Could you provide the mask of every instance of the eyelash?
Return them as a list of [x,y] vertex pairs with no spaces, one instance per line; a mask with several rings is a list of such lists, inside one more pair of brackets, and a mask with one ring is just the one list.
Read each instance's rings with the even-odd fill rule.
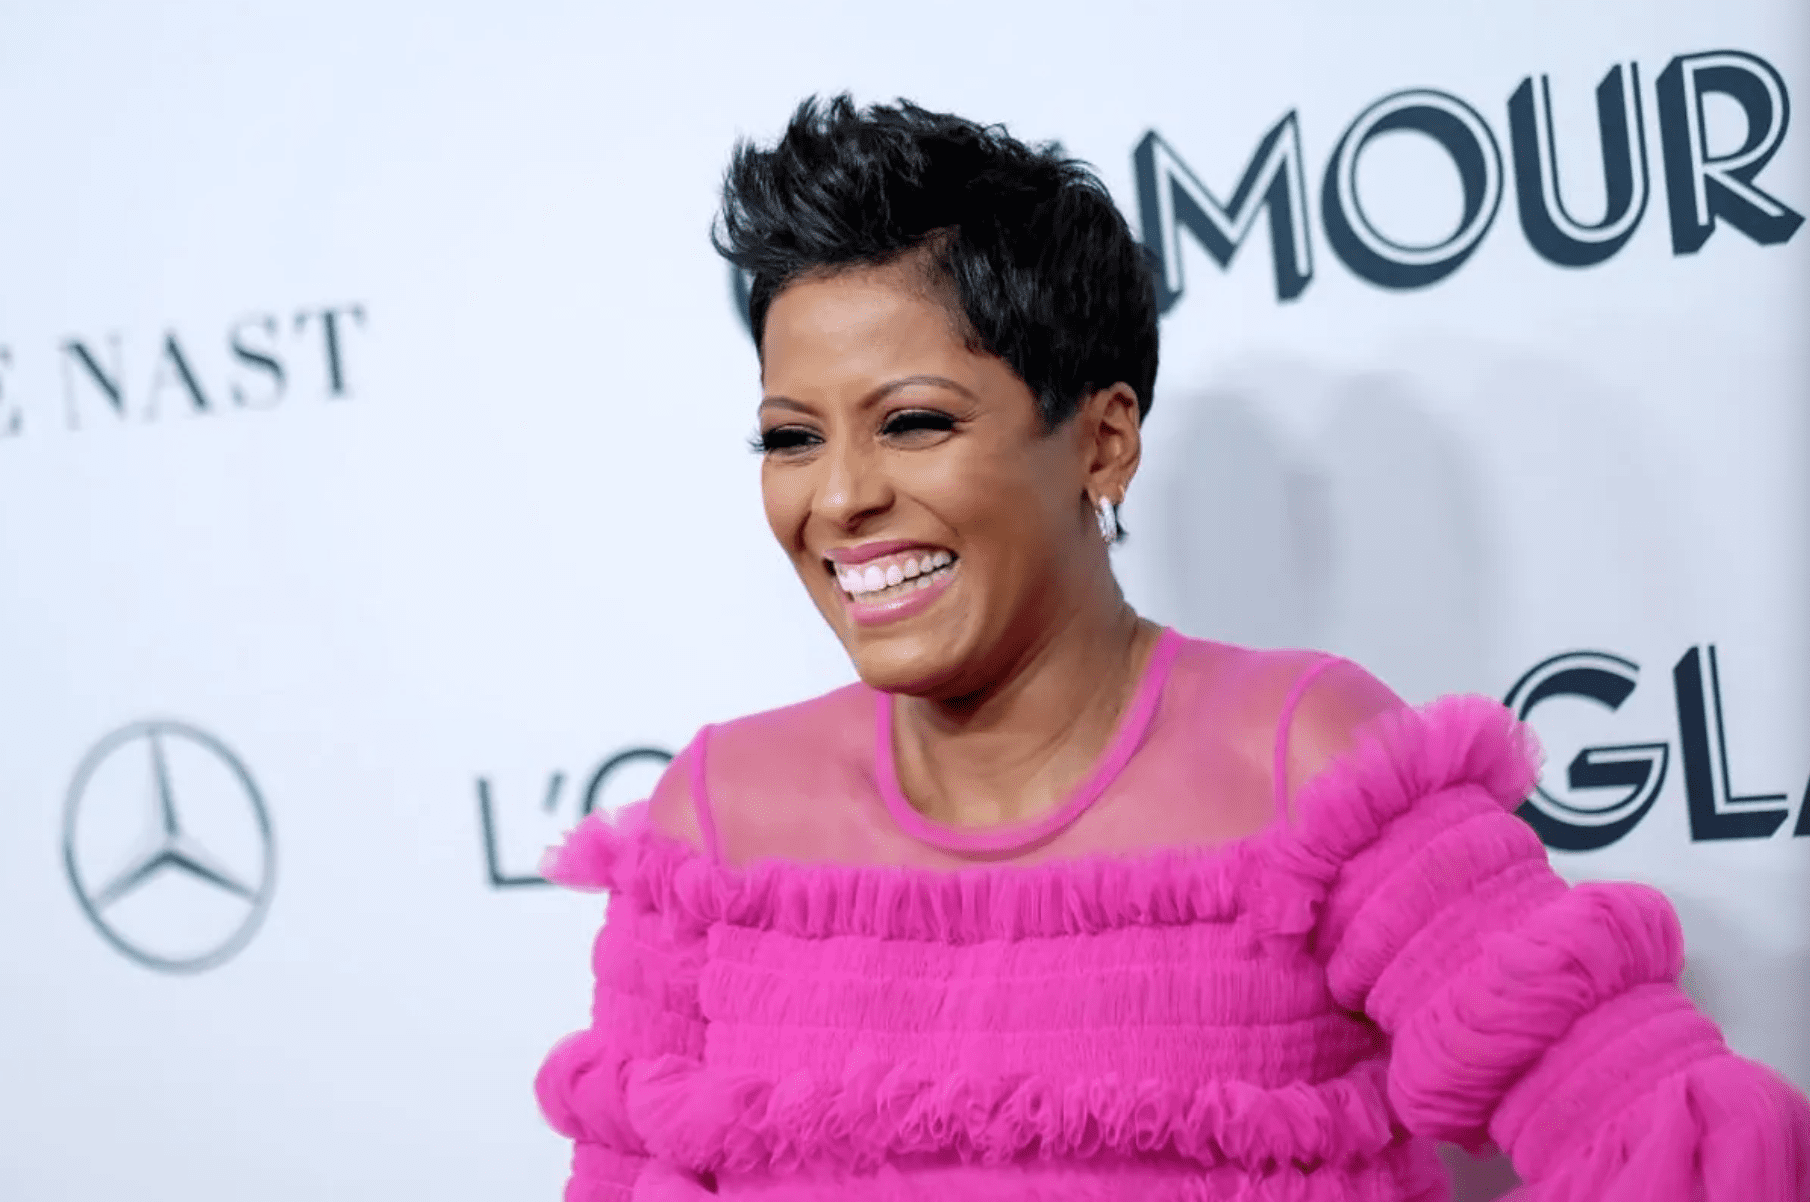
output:
[[919,430],[930,430],[938,432],[947,432],[953,430],[956,421],[951,415],[933,410],[913,409],[898,411],[891,415],[882,426],[882,433],[892,435]]
[[[889,416],[880,428],[883,435],[896,436],[923,431],[948,432],[954,429],[957,420],[951,415],[934,410],[912,409],[897,411]],[[797,450],[821,440],[820,436],[805,426],[779,426],[756,433],[748,442],[753,453],[764,454]]]
[[756,433],[749,441],[750,450],[758,454],[768,454],[780,451],[795,449],[818,437],[813,432],[797,426],[783,426]]

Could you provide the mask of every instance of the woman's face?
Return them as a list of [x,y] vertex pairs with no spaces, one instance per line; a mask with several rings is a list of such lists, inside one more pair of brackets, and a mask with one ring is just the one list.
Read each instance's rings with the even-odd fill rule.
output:
[[769,308],[763,339],[762,490],[768,523],[825,618],[843,642],[863,680],[876,688],[944,699],[974,695],[1002,678],[1086,596],[1085,573],[1107,570],[1087,500],[1092,454],[1076,420],[1046,434],[1029,388],[1001,358],[968,350],[948,313],[909,262],[806,279],[785,287]]

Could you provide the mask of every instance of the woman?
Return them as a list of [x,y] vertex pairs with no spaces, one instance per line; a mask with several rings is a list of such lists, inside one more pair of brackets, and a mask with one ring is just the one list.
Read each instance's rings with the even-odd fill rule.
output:
[[1678,990],[1679,928],[1661,895],[1636,885],[1565,886],[1514,809],[1534,778],[1532,738],[1492,701],[1453,697],[1413,711],[1357,666],[1315,653],[1257,651],[1182,637],[1135,615],[1116,586],[1107,554],[1138,459],[1158,356],[1153,286],[1143,254],[1100,185],[1082,166],[965,121],[904,104],[858,111],[845,99],[802,106],[775,148],[740,147],[728,176],[719,248],[753,279],[749,309],[762,363],[762,492],[770,527],[861,679],[822,698],[700,731],[648,800],[615,825],[588,819],[548,861],[551,878],[612,893],[596,951],[594,1024],[554,1050],[537,1080],[544,1113],[577,1144],[568,1200],[916,1198],[1419,1200],[1448,1194],[1432,1139],[1507,1149],[1535,1198],[1631,1202],[1810,1198],[1810,1107],[1769,1069],[1734,1056]]

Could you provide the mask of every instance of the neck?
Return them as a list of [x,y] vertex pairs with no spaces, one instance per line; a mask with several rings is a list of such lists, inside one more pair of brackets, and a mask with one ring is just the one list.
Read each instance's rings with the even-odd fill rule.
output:
[[950,700],[900,696],[895,702],[893,739],[900,787],[925,816],[953,825],[980,826],[1030,820],[1056,807],[1102,753],[1134,695],[1160,631],[1137,616],[1108,575],[1110,595],[1061,616],[1015,653],[1010,669],[983,691]]

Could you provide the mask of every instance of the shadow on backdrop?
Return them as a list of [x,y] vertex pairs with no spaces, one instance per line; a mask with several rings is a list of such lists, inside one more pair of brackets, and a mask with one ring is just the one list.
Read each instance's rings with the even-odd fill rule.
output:
[[[1370,375],[1337,382],[1278,379],[1262,393],[1224,390],[1194,402],[1179,440],[1179,461],[1188,465],[1165,481],[1161,509],[1170,516],[1164,556],[1177,618],[1193,632],[1242,644],[1325,648],[1367,665],[1413,702],[1485,681],[1494,539],[1476,489],[1477,474],[1460,440],[1433,417],[1404,379]],[[1291,427],[1276,419],[1276,400],[1313,394],[1318,414]]]

